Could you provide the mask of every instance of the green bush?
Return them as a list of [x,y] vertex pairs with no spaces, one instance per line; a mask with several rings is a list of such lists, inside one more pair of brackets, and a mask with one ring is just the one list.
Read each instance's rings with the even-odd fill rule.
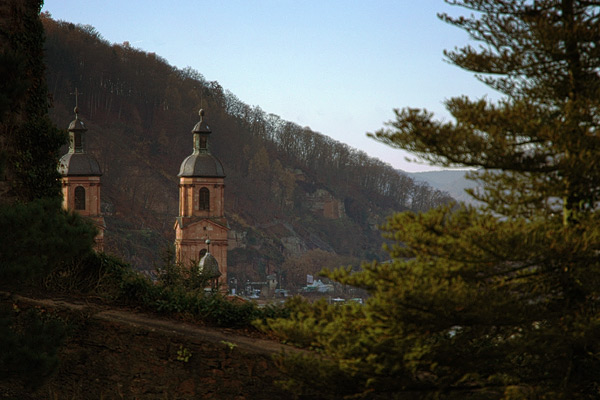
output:
[[141,306],[152,311],[164,314],[184,314],[213,325],[234,328],[248,327],[252,326],[254,320],[279,317],[284,317],[289,314],[284,307],[273,306],[260,308],[254,303],[248,302],[241,303],[231,301],[218,291],[205,292],[206,281],[197,281],[196,274],[184,272],[175,264],[169,264],[161,269],[168,273],[159,274],[159,280],[155,282],[123,265],[116,269],[118,276],[120,291],[120,299],[132,305]]

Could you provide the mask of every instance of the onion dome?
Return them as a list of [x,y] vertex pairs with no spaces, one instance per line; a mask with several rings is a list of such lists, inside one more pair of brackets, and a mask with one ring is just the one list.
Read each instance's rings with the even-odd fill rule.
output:
[[100,167],[96,159],[92,155],[85,153],[85,144],[84,135],[87,130],[83,121],[78,118],[78,107],[75,107],[75,119],[70,123],[68,128],[69,136],[69,148],[68,153],[62,156],[59,162],[58,171],[62,176],[101,176],[102,174]]
[[[208,251],[207,251],[203,257],[199,260],[198,267],[199,273],[207,279],[215,279],[219,278],[222,274],[219,269],[218,263],[215,257]],[[210,240],[206,240],[206,244],[208,245],[210,244]]]
[[199,110],[200,120],[194,127],[192,131],[193,135],[193,153],[182,162],[178,176],[183,177],[214,177],[225,178],[224,170],[220,161],[210,153],[208,140],[211,130],[204,120],[204,110]]

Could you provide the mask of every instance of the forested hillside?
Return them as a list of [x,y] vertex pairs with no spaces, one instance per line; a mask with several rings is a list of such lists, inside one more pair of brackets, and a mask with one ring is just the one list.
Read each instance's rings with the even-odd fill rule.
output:
[[280,271],[285,260],[301,257],[310,250],[323,250],[340,256],[340,261],[380,258],[382,241],[378,227],[393,211],[411,210],[421,211],[452,200],[447,194],[415,181],[384,163],[333,139],[264,111],[258,106],[249,106],[214,81],[206,81],[200,73],[190,68],[180,69],[171,66],[158,55],[141,51],[128,45],[107,43],[93,27],[52,20],[49,15],[41,15],[47,34],[46,43],[47,80],[52,102],[51,117],[58,126],[66,128],[73,118],[74,92],[78,88],[80,115],[88,126],[88,148],[97,158],[103,170],[103,207],[107,225],[106,238],[108,251],[121,255],[139,268],[151,269],[174,240],[173,224],[178,211],[178,172],[181,161],[192,152],[191,129],[197,121],[199,108],[205,109],[205,119],[212,129],[211,150],[224,164],[226,175],[226,213],[231,227],[229,261],[230,274],[243,281],[263,279],[268,272]]

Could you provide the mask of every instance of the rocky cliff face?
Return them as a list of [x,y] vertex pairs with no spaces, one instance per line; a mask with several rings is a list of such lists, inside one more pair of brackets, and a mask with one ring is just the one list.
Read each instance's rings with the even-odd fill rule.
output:
[[312,194],[307,195],[307,200],[310,204],[310,209],[314,212],[328,219],[338,219],[346,216],[343,202],[338,199],[331,193],[324,189],[318,189]]

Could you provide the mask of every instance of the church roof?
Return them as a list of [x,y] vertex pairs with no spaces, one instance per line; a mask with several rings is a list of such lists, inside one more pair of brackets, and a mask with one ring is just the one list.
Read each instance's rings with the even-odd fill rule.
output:
[[58,172],[63,176],[101,176],[102,174],[99,164],[93,156],[85,153],[67,153],[61,157],[58,168]]
[[75,113],[76,111],[76,118],[69,124],[68,131],[80,131],[84,132],[88,130],[87,129],[83,121],[79,119],[77,114],[78,110],[76,106]]
[[198,216],[194,217],[184,217],[178,216],[180,217],[176,217],[176,223],[182,228],[193,225],[200,222],[205,221],[209,222],[214,225],[216,225],[228,230],[230,229],[227,219],[223,217],[202,217]]
[[199,111],[200,121],[192,128],[193,138],[193,153],[182,162],[178,176],[183,177],[211,177],[224,178],[225,174],[221,162],[211,154],[208,141],[211,131],[204,118],[204,110]]
[[215,157],[209,153],[199,153],[197,154],[193,154],[189,156],[182,162],[178,176],[183,177],[217,177],[224,178],[225,175],[223,167],[220,161]]

